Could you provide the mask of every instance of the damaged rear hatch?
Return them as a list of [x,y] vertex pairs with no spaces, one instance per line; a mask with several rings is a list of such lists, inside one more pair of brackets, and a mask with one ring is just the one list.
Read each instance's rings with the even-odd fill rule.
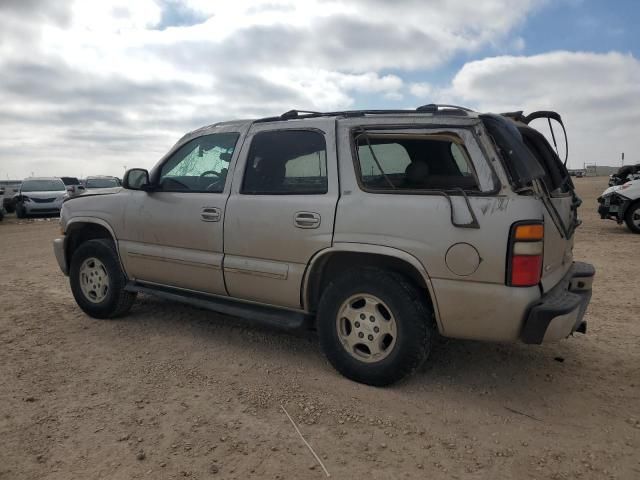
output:
[[568,143],[564,126],[560,114],[550,111],[540,111],[525,116],[520,112],[507,113],[501,115],[489,114],[480,116],[492,136],[501,154],[512,185],[515,191],[525,195],[537,195],[544,204],[544,221],[545,227],[543,268],[541,282],[543,291],[548,291],[559,282],[572,265],[574,233],[580,222],[576,211],[582,201],[576,195],[574,185],[566,168],[568,153]]

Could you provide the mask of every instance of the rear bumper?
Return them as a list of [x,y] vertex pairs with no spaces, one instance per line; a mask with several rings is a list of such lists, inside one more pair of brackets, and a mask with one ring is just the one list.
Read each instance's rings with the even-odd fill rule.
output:
[[540,344],[565,338],[576,331],[586,334],[586,323],[583,318],[592,295],[592,285],[595,274],[595,268],[590,264],[579,262],[574,262],[573,266],[561,281],[550,291],[531,307],[525,321],[521,336],[523,342],[529,344]]

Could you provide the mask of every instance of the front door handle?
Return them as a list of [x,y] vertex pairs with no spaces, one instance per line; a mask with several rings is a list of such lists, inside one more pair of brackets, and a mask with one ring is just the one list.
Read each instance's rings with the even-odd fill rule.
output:
[[319,227],[321,222],[321,218],[319,214],[314,212],[308,212],[302,211],[300,212],[296,212],[294,219],[295,226],[299,228],[310,229],[314,229]]
[[208,222],[216,222],[220,221],[221,215],[221,210],[216,207],[203,207],[201,213],[201,220]]

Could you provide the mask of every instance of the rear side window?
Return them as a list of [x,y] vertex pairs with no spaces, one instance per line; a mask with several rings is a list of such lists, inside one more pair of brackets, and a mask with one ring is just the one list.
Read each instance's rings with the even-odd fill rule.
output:
[[327,193],[327,164],[326,145],[324,136],[321,132],[306,130],[282,130],[257,133],[253,138],[248,157],[241,192],[243,194],[322,194]]
[[365,134],[356,135],[355,141],[361,184],[365,190],[384,191],[388,193],[406,190],[450,190],[462,188],[464,190],[478,190],[478,183],[467,150],[457,136],[442,134],[425,135],[409,134]]
[[538,161],[545,171],[545,175],[541,178],[549,191],[553,194],[567,193],[574,188],[570,178],[567,170],[558,156],[541,133],[530,127],[521,127],[520,129],[525,145]]

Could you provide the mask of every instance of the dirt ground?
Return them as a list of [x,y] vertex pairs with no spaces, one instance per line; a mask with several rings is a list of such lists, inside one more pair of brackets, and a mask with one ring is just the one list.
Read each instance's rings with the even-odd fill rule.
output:
[[413,377],[390,388],[380,389],[356,384],[339,376],[322,357],[313,334],[295,335],[242,325],[242,321],[150,297],[140,297],[129,316],[113,322],[88,319],[74,303],[67,280],[57,268],[50,242],[58,233],[57,219],[18,222],[12,215],[0,224],[0,479],[197,479],[220,478],[319,479],[325,476],[280,408],[284,405],[334,478],[525,479],[640,479],[640,285],[638,274],[639,238],[624,227],[597,218],[595,197],[607,186],[605,177],[575,180],[584,202],[581,212],[584,223],[577,233],[575,256],[595,264],[598,273],[588,314],[589,332],[548,346],[503,345],[451,340],[438,345],[427,365]]

